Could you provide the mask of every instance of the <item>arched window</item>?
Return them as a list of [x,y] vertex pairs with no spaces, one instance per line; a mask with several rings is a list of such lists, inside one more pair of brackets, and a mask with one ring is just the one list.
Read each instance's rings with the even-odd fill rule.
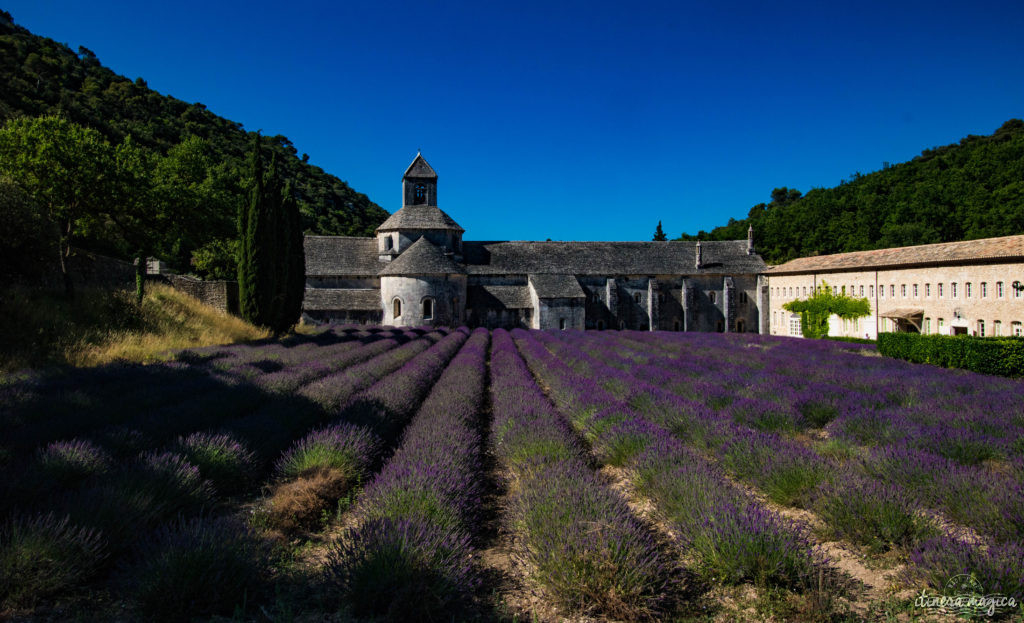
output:
[[429,298],[423,299],[423,320],[433,319],[433,299]]
[[745,321],[743,320],[737,320],[736,325],[736,331],[740,333],[745,332]]
[[679,331],[680,329],[680,322],[677,318],[674,322],[674,331]]
[[414,204],[418,204],[417,205],[426,203],[426,186],[423,184],[416,184],[414,187]]
[[709,298],[711,303],[714,304],[718,301],[717,300],[716,292],[712,291],[710,292],[709,293]]
[[388,251],[392,249],[393,247],[393,240],[391,236],[390,235],[385,238],[384,243],[385,250]]
[[619,330],[624,330],[625,328],[625,322],[620,320],[619,325]]
[[396,297],[393,301],[393,318],[397,318],[401,316],[401,308],[402,304],[400,299]]
[[641,295],[638,291],[637,293],[634,293],[634,299],[637,304],[640,304],[641,300]]
[[559,321],[559,329],[563,331],[566,327],[566,319],[562,318]]

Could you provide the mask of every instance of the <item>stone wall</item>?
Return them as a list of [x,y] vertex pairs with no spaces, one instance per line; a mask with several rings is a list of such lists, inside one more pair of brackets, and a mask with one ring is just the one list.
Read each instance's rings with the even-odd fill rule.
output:
[[193,277],[171,274],[162,277],[176,289],[193,297],[206,304],[225,312],[235,314],[239,314],[239,294],[237,282],[229,281],[205,281]]

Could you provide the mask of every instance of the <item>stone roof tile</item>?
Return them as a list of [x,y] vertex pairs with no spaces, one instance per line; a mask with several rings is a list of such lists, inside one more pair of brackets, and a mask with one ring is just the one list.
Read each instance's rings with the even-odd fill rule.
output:
[[527,286],[489,285],[470,285],[467,289],[467,308],[496,308],[503,307],[509,309],[527,309],[532,308],[532,303]]
[[378,274],[382,276],[423,275],[465,274],[465,270],[460,266],[440,248],[432,243],[425,237],[421,237],[396,258],[382,268]]
[[915,265],[932,265],[950,263],[981,262],[1004,258],[1024,258],[1024,235],[1011,236],[945,243],[883,249],[799,258],[770,268],[767,274],[772,275],[833,271],[849,271]]
[[318,276],[343,275],[364,276],[376,276],[378,271],[387,264],[378,260],[377,238],[363,237],[319,236],[306,235],[304,241],[307,275]]
[[364,311],[373,311],[382,309],[381,294],[380,289],[342,289],[320,288],[307,288],[303,302],[303,309],[309,311],[334,311],[347,310]]
[[539,298],[584,298],[585,294],[575,276],[563,274],[529,274],[529,281]]
[[433,229],[452,230],[463,232],[463,228],[441,209],[436,206],[411,205],[402,207],[377,228],[376,232],[394,231],[400,229]]

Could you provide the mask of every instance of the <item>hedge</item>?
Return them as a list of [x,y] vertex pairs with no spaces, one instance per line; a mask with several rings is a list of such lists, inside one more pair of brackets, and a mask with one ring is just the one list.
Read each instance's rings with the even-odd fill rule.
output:
[[883,333],[878,336],[878,350],[880,354],[917,363],[927,363],[950,368],[959,368],[981,373],[1011,377],[1024,376],[1024,339],[1014,337],[996,338],[984,338],[968,336],[923,335],[912,333]]

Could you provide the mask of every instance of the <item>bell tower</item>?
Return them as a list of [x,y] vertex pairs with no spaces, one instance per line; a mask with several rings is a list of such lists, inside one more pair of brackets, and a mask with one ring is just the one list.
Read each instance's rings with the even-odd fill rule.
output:
[[403,194],[403,207],[412,206],[437,206],[437,174],[419,152],[404,174],[402,182]]

